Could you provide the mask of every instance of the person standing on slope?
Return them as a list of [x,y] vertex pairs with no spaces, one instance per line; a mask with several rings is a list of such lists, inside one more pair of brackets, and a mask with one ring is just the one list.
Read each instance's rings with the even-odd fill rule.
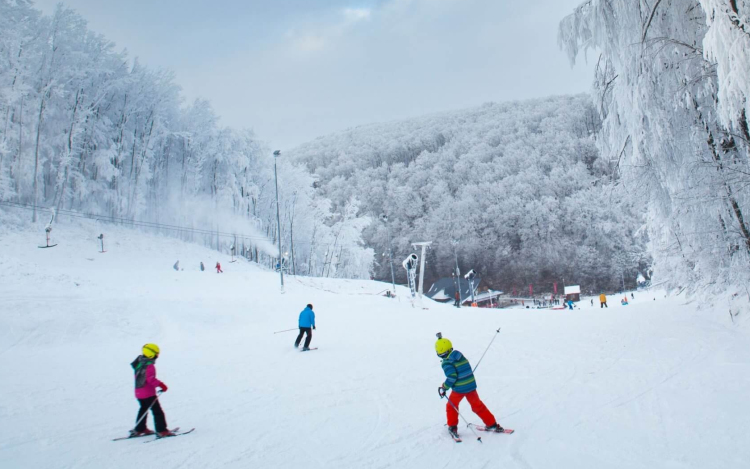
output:
[[601,293],[599,298],[600,300],[600,308],[608,308],[607,303],[607,299],[605,294],[603,293]]
[[136,426],[131,432],[131,436],[154,435],[154,431],[147,428],[147,414],[150,408],[153,415],[157,437],[175,436],[173,432],[168,429],[164,413],[159,403],[156,389],[160,388],[162,392],[167,392],[168,386],[156,378],[156,372],[154,364],[160,353],[159,347],[155,344],[145,344],[142,349],[142,355],[138,356],[131,364],[135,375],[135,395],[141,405],[138,412]]
[[300,331],[296,339],[294,346],[297,348],[301,341],[304,334],[306,334],[306,339],[302,350],[305,351],[309,350],[309,346],[311,341],[312,335],[311,331],[315,329],[315,315],[313,311],[313,304],[308,304],[305,309],[300,312],[298,324]]
[[216,267],[217,273],[223,273],[223,269],[222,271],[221,266],[219,262],[217,260]]
[[495,418],[481,400],[476,390],[477,386],[473,373],[471,365],[461,352],[453,349],[451,342],[438,334],[438,339],[435,345],[436,354],[443,360],[441,364],[446,378],[445,382],[438,389],[442,398],[446,395],[447,390],[452,389],[446,405],[447,423],[450,432],[457,436],[458,414],[458,408],[462,399],[466,397],[471,407],[472,411],[482,419],[488,431],[503,432],[503,428],[497,423]]

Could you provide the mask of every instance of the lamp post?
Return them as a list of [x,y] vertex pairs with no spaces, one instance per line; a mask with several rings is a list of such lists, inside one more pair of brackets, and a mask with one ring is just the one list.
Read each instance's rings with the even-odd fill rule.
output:
[[278,191],[277,164],[277,159],[281,154],[280,150],[273,151],[274,159],[274,174],[275,178],[276,198],[277,224],[277,228],[279,259],[279,268],[281,289],[281,293],[284,293],[284,286],[283,269],[281,263],[282,254],[281,243],[280,215]]
[[458,240],[453,239],[451,243],[454,248],[455,261],[456,265],[455,273],[458,284],[459,300],[459,308],[463,301],[461,292],[460,277],[460,271],[457,256],[457,252]]
[[386,214],[382,214],[380,217],[383,222],[385,223],[387,231],[388,238],[389,260],[392,279],[392,289],[394,296],[396,292],[395,287],[395,276],[393,267],[391,242],[389,226],[388,225],[388,218]]

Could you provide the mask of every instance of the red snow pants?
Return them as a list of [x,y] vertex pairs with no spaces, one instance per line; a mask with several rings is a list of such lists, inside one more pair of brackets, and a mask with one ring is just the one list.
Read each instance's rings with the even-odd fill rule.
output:
[[484,403],[480,399],[476,390],[463,394],[452,391],[448,398],[449,402],[446,404],[447,422],[448,426],[458,426],[458,414],[457,410],[462,399],[465,397],[469,403],[473,412],[478,415],[486,426],[490,426],[495,424],[496,420],[492,413],[487,408]]

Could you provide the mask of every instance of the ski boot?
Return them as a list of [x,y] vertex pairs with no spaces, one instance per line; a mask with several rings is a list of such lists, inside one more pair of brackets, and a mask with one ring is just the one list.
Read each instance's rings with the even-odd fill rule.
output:
[[459,436],[457,430],[457,426],[449,426],[448,429],[449,432],[457,437]]
[[158,432],[157,437],[157,438],[161,438],[166,437],[176,436],[176,435],[173,431],[169,430],[164,430],[166,431]]
[[496,423],[487,427],[486,426],[486,431],[492,431],[500,433],[504,432],[504,429],[498,424]]
[[152,435],[156,433],[154,431],[147,428],[145,430],[141,431],[134,430],[130,430],[130,437],[138,437]]

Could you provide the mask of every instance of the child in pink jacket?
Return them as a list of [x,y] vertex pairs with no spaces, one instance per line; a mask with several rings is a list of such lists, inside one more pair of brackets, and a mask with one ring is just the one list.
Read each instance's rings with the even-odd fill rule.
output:
[[164,383],[156,378],[156,370],[154,364],[159,355],[159,347],[155,344],[145,344],[142,349],[142,355],[138,356],[131,364],[134,370],[135,378],[135,396],[140,404],[135,428],[131,432],[131,437],[141,436],[154,434],[155,432],[147,428],[147,414],[150,408],[154,418],[157,437],[174,436],[173,432],[168,429],[164,413],[158,400],[157,388],[161,388],[161,392],[166,392],[168,388]]

